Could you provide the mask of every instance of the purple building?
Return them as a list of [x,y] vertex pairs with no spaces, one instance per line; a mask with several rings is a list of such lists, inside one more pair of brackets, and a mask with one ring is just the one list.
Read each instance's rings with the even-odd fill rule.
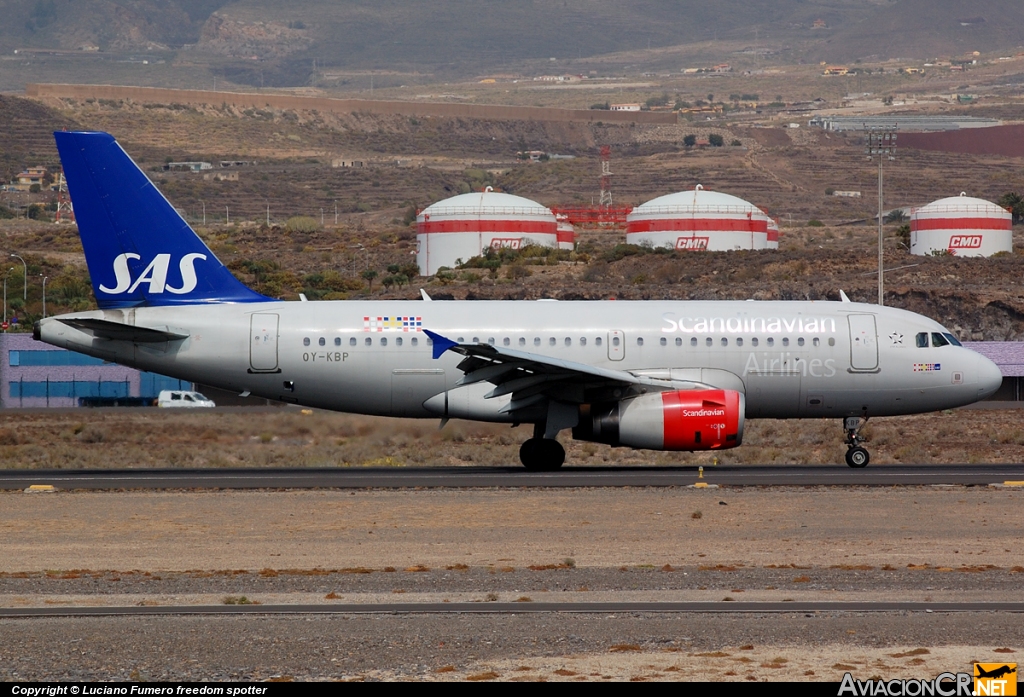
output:
[[101,359],[62,349],[34,340],[29,333],[0,333],[0,406],[7,408],[32,407],[72,407],[119,398],[156,398],[161,390],[192,390],[191,383],[106,362]]

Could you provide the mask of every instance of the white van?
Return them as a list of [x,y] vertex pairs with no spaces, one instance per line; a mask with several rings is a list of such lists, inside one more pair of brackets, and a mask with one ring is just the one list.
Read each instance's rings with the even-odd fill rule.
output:
[[164,390],[159,393],[157,404],[158,407],[190,408],[199,407],[211,408],[216,406],[214,402],[199,392],[190,391]]

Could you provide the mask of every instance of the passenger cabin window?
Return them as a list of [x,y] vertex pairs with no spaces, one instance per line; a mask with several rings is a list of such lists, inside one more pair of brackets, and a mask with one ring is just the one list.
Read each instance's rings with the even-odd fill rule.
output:
[[303,345],[305,346],[309,346],[310,344],[310,339],[309,337],[305,337],[304,339],[303,337]]
[[418,346],[418,338],[416,337],[412,337],[411,340],[411,345],[414,346]]
[[597,346],[601,346],[602,344],[602,339],[601,337],[597,337],[595,340],[595,345]]
[[720,344],[724,347],[728,346],[729,340],[728,342],[728,338],[722,336]]
[[357,344],[357,340],[355,337],[351,337],[349,341],[349,345],[352,346],[356,346]]
[[487,341],[488,344],[492,346],[496,345],[495,344],[495,338],[493,337],[489,337]]
[[637,340],[637,346],[643,346],[644,342],[643,338],[642,337],[638,337]]
[[773,337],[769,337],[766,341],[767,345],[770,347],[774,346],[774,339]]
[[713,344],[713,340],[711,337],[707,337],[705,342],[707,347],[711,347]]
[[382,347],[387,346],[387,338],[383,337],[380,340],[380,344]]
[[667,344],[667,340],[665,337],[661,337],[659,341],[660,345],[662,346],[666,346]]
[[616,336],[612,338],[612,343],[614,347],[618,347],[620,344],[620,338]]
[[334,341],[334,345],[337,346],[341,346],[342,342],[342,341],[341,337],[335,337]]
[[949,345],[950,343],[941,333],[933,332],[931,336],[932,338],[932,347],[940,347]]
[[698,343],[698,341],[696,337],[691,337],[690,344],[692,347],[696,347]]
[[802,337],[801,337],[797,339],[798,346],[802,346],[801,347],[805,345],[805,339]]
[[782,345],[786,347],[788,347],[790,343],[790,341],[788,337],[784,337],[782,340]]
[[318,341],[318,345],[322,347],[326,345],[326,341],[325,337],[320,337]]
[[835,339],[834,337],[830,337],[828,341],[828,345],[831,347],[834,347],[835,345]]
[[927,348],[929,344],[928,338],[928,334],[924,332],[916,334],[916,348]]
[[571,346],[571,338],[567,337],[565,337],[564,342],[565,346],[567,347]]
[[372,338],[368,337],[367,337],[364,342],[367,347],[368,345],[368,347],[372,345]]
[[395,341],[397,347],[398,346],[402,346],[403,344],[403,340],[401,337],[397,337]]
[[518,340],[518,345],[521,347],[525,347],[526,343],[525,337],[520,337]]
[[554,337],[550,337],[549,340],[549,345],[553,347],[556,345],[556,338]]
[[587,341],[585,337],[581,337],[579,341],[580,345],[582,346],[586,346]]
[[681,347],[683,342],[681,337],[676,337],[675,340],[675,344],[677,347]]
[[818,337],[814,337],[812,341],[814,347],[819,347],[820,345],[820,340]]
[[739,346],[743,346],[743,341],[744,341],[742,337],[738,337],[736,340],[736,345]]
[[504,338],[503,339],[503,345],[507,347],[508,346],[510,346],[510,342],[511,344],[510,338],[506,337]]
[[751,343],[753,347],[757,347],[759,345],[759,341],[757,337],[753,337],[751,340]]

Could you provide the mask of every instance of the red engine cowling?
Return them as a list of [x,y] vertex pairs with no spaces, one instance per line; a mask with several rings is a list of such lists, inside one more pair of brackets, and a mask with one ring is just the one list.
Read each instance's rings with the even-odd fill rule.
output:
[[744,425],[745,400],[742,393],[732,390],[687,390],[653,393],[609,404],[585,404],[580,407],[579,423],[573,430],[573,439],[605,443],[611,445],[657,450],[686,451],[726,449],[741,445]]

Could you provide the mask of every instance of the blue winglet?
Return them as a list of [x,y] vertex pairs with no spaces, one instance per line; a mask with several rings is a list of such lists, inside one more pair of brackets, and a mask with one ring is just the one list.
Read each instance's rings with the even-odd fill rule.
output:
[[432,340],[433,359],[438,359],[448,350],[459,345],[454,341],[429,330],[424,329],[424,333]]

